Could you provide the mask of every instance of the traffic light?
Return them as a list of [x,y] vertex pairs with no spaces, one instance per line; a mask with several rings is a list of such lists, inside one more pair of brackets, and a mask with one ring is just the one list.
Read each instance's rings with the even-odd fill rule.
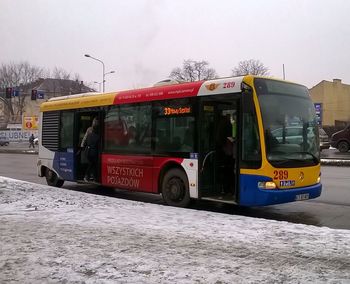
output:
[[31,100],[36,100],[37,98],[37,90],[33,89],[31,92]]
[[12,97],[13,89],[12,87],[7,87],[6,90],[6,98],[11,98]]

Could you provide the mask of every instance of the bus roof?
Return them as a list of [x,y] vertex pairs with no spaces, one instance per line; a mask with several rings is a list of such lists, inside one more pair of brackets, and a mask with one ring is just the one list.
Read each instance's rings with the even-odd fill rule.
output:
[[241,91],[241,83],[243,80],[244,76],[237,77],[230,77],[204,81],[199,81],[193,82],[151,87],[147,88],[137,89],[106,93],[86,93],[52,98],[41,104],[40,109],[41,112],[50,111],[74,109],[121,104],[143,102],[150,101],[171,99],[189,97],[215,95],[221,94],[236,93]]
[[87,93],[83,93],[71,95],[55,97],[48,99],[48,101],[54,101],[68,99],[73,98],[77,98],[91,96],[98,95],[102,93],[94,92],[89,92]]

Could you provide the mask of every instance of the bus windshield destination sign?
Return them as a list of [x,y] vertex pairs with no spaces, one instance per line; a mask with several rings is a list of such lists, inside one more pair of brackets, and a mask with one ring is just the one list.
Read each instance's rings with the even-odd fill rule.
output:
[[185,107],[176,107],[178,108],[170,107],[164,107],[164,109],[163,114],[167,116],[168,115],[173,115],[190,114],[191,112],[191,107],[187,106]]

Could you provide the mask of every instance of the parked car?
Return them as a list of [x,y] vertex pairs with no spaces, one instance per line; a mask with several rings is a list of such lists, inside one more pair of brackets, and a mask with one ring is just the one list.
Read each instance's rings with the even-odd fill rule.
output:
[[320,128],[319,129],[319,133],[320,147],[320,151],[324,150],[325,149],[329,149],[330,145],[330,142],[329,137],[325,131],[324,129]]
[[10,142],[6,137],[0,137],[0,146],[8,146]]
[[[276,129],[271,132],[271,133],[275,139],[276,138],[279,143],[283,143],[283,131],[285,131],[285,142],[288,144],[300,144],[303,140],[303,127],[301,126],[286,126],[284,130],[281,128]],[[311,128],[309,128],[307,133],[308,137],[314,137],[314,135]]]
[[[303,127],[301,126],[287,126],[285,129],[285,135],[286,135],[285,139],[286,143],[291,144],[299,144],[302,142],[303,136],[302,138]],[[319,128],[319,132],[320,150],[321,151],[330,147],[330,143],[329,138],[326,132],[321,128]],[[280,144],[283,140],[282,136],[283,129],[279,128],[272,131],[273,136],[274,136]],[[308,128],[308,137],[312,137],[314,136],[312,128]]]
[[345,153],[349,151],[350,147],[350,125],[347,126],[347,127],[342,130],[339,131],[334,133],[331,137],[331,142],[330,142],[332,147],[337,148],[340,152]]

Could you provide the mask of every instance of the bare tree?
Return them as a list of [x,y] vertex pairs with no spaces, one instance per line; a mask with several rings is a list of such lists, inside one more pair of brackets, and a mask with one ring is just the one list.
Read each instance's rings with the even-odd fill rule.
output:
[[[1,102],[5,107],[3,112],[8,124],[10,120],[10,116],[12,121],[19,121],[23,114],[27,100],[26,99],[30,94],[30,90],[35,87],[35,82],[40,78],[45,78],[52,77],[58,81],[62,80],[59,85],[61,92],[71,93],[72,84],[71,79],[72,77],[70,73],[61,68],[57,67],[51,72],[40,67],[31,65],[27,62],[21,62],[17,63],[0,64],[0,87],[4,92],[6,87],[12,87],[16,92],[19,91],[19,95],[15,96],[10,99],[3,97],[0,98]],[[74,78],[75,88],[81,89],[82,83],[79,74],[74,74]],[[53,80],[52,85],[56,84],[55,80]]]
[[37,79],[46,75],[44,69],[42,68],[30,65],[28,62],[21,62],[19,63],[2,64],[0,67],[0,87],[3,88],[10,86],[19,86],[28,84],[37,80]]
[[183,68],[177,67],[172,70],[170,74],[170,78],[180,81],[192,82],[195,81],[213,79],[217,77],[218,76],[214,68],[209,68],[209,64],[208,62],[203,60],[201,61],[195,61],[190,59],[183,61]]
[[[31,65],[27,62],[19,62],[21,63],[16,63],[2,64],[0,67],[0,88],[4,89],[7,87],[13,87],[19,90],[21,86],[29,84],[46,75],[44,69],[42,68]],[[25,96],[18,95],[20,96],[15,97],[10,100],[6,100],[7,106],[9,110],[9,113],[13,116],[21,117],[23,113],[25,102]]]
[[252,75],[268,76],[269,74],[269,69],[261,62],[258,60],[250,59],[248,60],[240,61],[237,67],[235,67],[232,71],[232,75],[235,76],[239,76],[251,74]]
[[67,80],[71,79],[71,77],[70,73],[69,73],[65,70],[63,68],[55,67],[52,72],[51,77],[54,79],[58,79]]
[[80,81],[78,82],[82,81],[80,74],[76,73],[75,72],[73,79],[75,81]]

